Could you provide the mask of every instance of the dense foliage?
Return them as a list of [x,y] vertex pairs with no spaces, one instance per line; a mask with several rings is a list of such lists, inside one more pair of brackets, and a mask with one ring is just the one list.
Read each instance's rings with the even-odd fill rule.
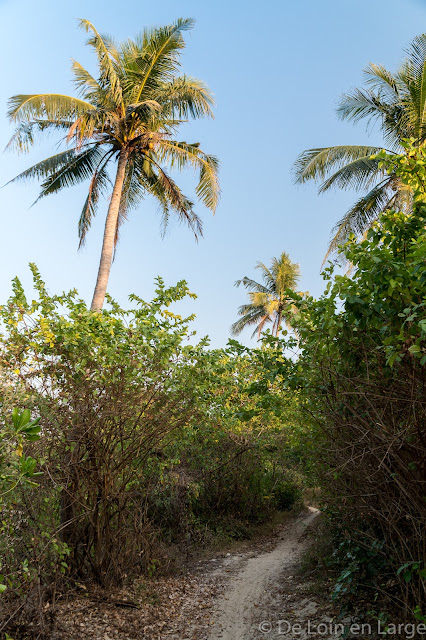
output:
[[296,360],[282,360],[283,385],[288,389],[298,390],[301,410],[312,424],[309,439],[315,443],[312,452],[312,471],[323,492],[324,510],[331,516],[337,548],[334,559],[338,556],[343,569],[334,596],[359,594],[360,589],[367,588],[367,600],[371,609],[383,606],[404,609],[406,614],[424,620],[426,613],[425,553],[426,525],[425,482],[426,426],[426,257],[425,152],[407,143],[406,153],[398,157],[381,152],[377,161],[391,169],[412,192],[413,207],[411,212],[387,211],[360,242],[353,235],[341,251],[353,267],[347,275],[339,275],[332,264],[324,273],[328,285],[325,294],[317,300],[309,297],[294,299],[300,310],[295,325],[299,341],[299,354]]
[[[344,147],[309,150],[299,160],[299,181],[334,173],[322,184],[371,188],[340,221],[331,249],[344,237],[340,252],[350,269],[344,274],[332,263],[325,270],[326,292],[318,299],[294,292],[300,271],[284,251],[269,269],[259,262],[264,284],[246,277],[236,283],[247,287],[251,303],[241,306],[233,331],[238,334],[248,323],[256,326],[260,348],[250,349],[231,339],[225,349],[209,349],[208,337],[196,342],[190,320],[172,312],[169,306],[192,294],[183,280],[170,288],[158,277],[154,299],[148,302],[131,295],[131,309],[123,309],[105,293],[119,227],[129,210],[148,192],[160,201],[165,221],[173,210],[196,231],[201,229],[192,204],[163,169],[199,168],[197,195],[212,210],[219,196],[216,159],[203,153],[197,144],[173,141],[175,130],[186,118],[211,115],[212,96],[201,82],[177,74],[183,32],[193,23],[180,20],[173,25],[145,32],[139,39],[116,46],[83,20],[100,63],[97,81],[76,62],[73,66],[81,99],[53,94],[14,97],[9,115],[19,123],[13,143],[25,151],[45,129],[66,130],[73,147],[26,170],[19,178],[42,177],[42,197],[89,177],[92,183],[78,228],[83,242],[100,197],[108,185],[107,162],[119,160],[108,214],[97,290],[90,310],[76,291],[50,296],[35,265],[31,265],[36,297],[29,301],[18,278],[13,281],[13,294],[0,310],[0,633],[21,638],[52,637],[57,597],[71,588],[88,589],[88,584],[107,589],[145,573],[151,575],[177,567],[199,547],[249,536],[253,526],[296,504],[305,486],[319,488],[331,545],[325,562],[335,575],[331,598],[385,620],[392,608],[407,618],[426,622],[426,475],[426,162],[424,112],[426,36],[415,39],[406,62],[395,76],[374,64],[367,70],[374,87],[345,98],[340,111],[347,118],[379,117],[385,134],[394,144],[394,153],[371,147]],[[278,338],[284,320],[291,330]],[[260,333],[272,321],[272,332]]]
[[[37,440],[40,432],[39,419],[31,420],[30,412],[26,410],[21,413],[14,407],[11,417],[11,422],[0,426],[0,510],[5,516],[0,525],[0,559],[7,552],[7,541],[10,524],[7,514],[13,510],[13,501],[17,487],[21,485],[37,486],[33,479],[41,473],[36,471],[37,460],[24,453],[24,443]],[[7,590],[8,585],[12,585],[17,576],[0,574],[0,594]],[[28,561],[24,559],[19,571],[26,569]],[[0,572],[3,566],[0,562]]]
[[256,402],[248,385],[262,376],[263,355],[234,343],[225,350],[208,350],[206,340],[191,345],[190,319],[173,314],[168,307],[190,293],[184,281],[168,289],[158,278],[156,296],[149,304],[132,295],[133,310],[123,310],[110,298],[108,308],[99,313],[90,311],[74,291],[58,296],[49,295],[36,268],[32,266],[36,299],[28,301],[18,279],[13,282],[13,295],[0,310],[3,327],[0,352],[2,388],[2,412],[6,420],[16,403],[24,404],[42,420],[41,440],[27,445],[26,458],[35,467],[38,458],[42,474],[37,487],[15,487],[11,511],[2,510],[8,524],[3,539],[5,547],[4,570],[11,578],[7,601],[19,609],[12,628],[25,628],[25,620],[47,610],[50,618],[41,615],[37,628],[53,621],[52,593],[76,582],[94,581],[106,588],[138,573],[165,570],[195,545],[211,543],[217,538],[246,537],[254,523],[262,521],[274,511],[289,509],[299,496],[295,481],[297,460],[282,453],[291,450],[290,431],[285,428],[286,422],[297,430],[293,402],[279,394],[276,382],[270,382],[270,393],[277,395],[273,404],[265,404],[262,414],[252,408]]

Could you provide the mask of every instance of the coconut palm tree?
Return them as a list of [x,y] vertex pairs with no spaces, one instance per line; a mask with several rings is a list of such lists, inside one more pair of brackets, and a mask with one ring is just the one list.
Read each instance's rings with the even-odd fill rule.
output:
[[[363,193],[334,227],[328,253],[336,251],[338,245],[347,240],[348,235],[352,232],[359,236],[365,232],[382,211],[395,206],[405,211],[411,209],[411,193],[392,175],[379,166],[379,159],[375,157],[382,147],[366,145],[350,145],[311,149],[303,152],[298,158],[294,166],[296,182],[303,183],[312,180],[321,181],[319,192],[324,192],[333,187],[344,189],[352,188]],[[337,111],[340,118],[356,123],[364,119],[369,123],[378,121],[388,153],[404,153],[404,147],[400,144],[407,139],[412,139],[416,145],[424,145],[426,140],[426,33],[414,39],[406,52],[408,56],[394,75],[381,65],[371,64],[365,69],[366,83],[365,88],[355,90],[343,97]]]
[[81,19],[80,25],[89,35],[88,43],[97,55],[98,77],[94,77],[75,60],[72,65],[78,97],[55,94],[18,95],[10,99],[9,118],[18,125],[9,146],[19,151],[27,151],[41,133],[63,132],[66,149],[38,163],[17,176],[14,180],[37,178],[42,181],[39,199],[89,179],[88,194],[78,223],[79,247],[83,245],[101,196],[111,195],[107,213],[98,275],[91,308],[97,310],[102,308],[120,228],[131,209],[139,205],[144,196],[151,195],[160,203],[164,226],[172,212],[189,225],[196,237],[202,233],[201,222],[193,208],[193,202],[183,193],[168,172],[192,167],[200,172],[195,195],[214,212],[218,201],[217,159],[201,150],[198,144],[175,140],[180,124],[191,118],[212,117],[213,98],[207,87],[199,80],[179,73],[180,56],[185,45],[182,33],[192,27],[193,20],[180,19],[168,26],[146,30],[134,40],[128,40],[117,46],[110,37],[101,36],[90,22]]
[[259,337],[266,324],[272,321],[272,334],[278,337],[283,319],[290,328],[290,321],[295,312],[295,308],[288,296],[288,289],[294,290],[300,277],[300,269],[298,264],[292,262],[288,254],[283,252],[279,258],[273,258],[270,269],[259,261],[255,267],[261,272],[263,284],[249,278],[247,276],[235,282],[235,286],[244,285],[247,290],[248,288],[250,303],[240,306],[238,313],[242,317],[231,326],[231,334],[238,335],[247,325],[256,325],[252,338],[257,333]]

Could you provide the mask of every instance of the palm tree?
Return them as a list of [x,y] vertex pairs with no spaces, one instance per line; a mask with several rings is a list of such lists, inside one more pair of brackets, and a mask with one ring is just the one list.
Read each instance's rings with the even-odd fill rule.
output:
[[[327,255],[337,249],[338,245],[346,241],[350,232],[362,235],[383,210],[394,207],[406,210],[411,209],[411,194],[395,177],[379,166],[380,159],[374,157],[383,147],[350,145],[310,149],[299,155],[294,167],[296,182],[303,183],[312,180],[322,181],[318,192],[323,193],[333,187],[344,189],[352,188],[363,193],[335,226]],[[415,145],[424,146],[426,139],[426,33],[414,38],[407,52],[407,58],[394,75],[381,65],[371,64],[365,69],[366,88],[356,89],[342,98],[337,111],[340,118],[354,122],[367,119],[367,123],[378,121],[388,153],[404,153],[404,147],[400,144],[407,139],[413,139]]]
[[[214,212],[218,201],[217,159],[201,150],[198,143],[189,143],[174,139],[179,125],[191,118],[212,117],[213,98],[207,87],[199,80],[179,73],[180,55],[185,45],[182,33],[193,26],[191,19],[180,19],[168,26],[146,30],[134,40],[128,40],[116,46],[110,37],[101,36],[90,22],[81,19],[80,26],[90,35],[87,44],[94,48],[97,57],[98,75],[97,80],[75,60],[72,65],[78,97],[55,94],[17,95],[10,99],[9,118],[18,125],[9,147],[26,152],[40,134],[47,132],[64,132],[66,149],[38,163],[17,176],[14,180],[42,179],[39,199],[85,180],[90,180],[88,193],[78,224],[79,246],[83,245],[101,195],[106,196],[113,186],[106,219],[98,275],[91,308],[98,311],[102,308],[120,228],[130,209],[136,207],[146,195],[152,195],[160,204],[164,226],[172,212],[189,225],[196,237],[202,233],[201,221],[193,209],[193,202],[183,194],[169,172],[189,167],[200,171],[195,195]],[[115,175],[111,181],[109,170],[115,162]]]
[[242,317],[232,325],[231,330],[232,335],[238,335],[247,325],[256,325],[252,338],[257,333],[259,338],[266,323],[272,322],[272,334],[278,337],[283,319],[290,328],[290,320],[296,311],[288,295],[288,290],[294,290],[300,277],[300,269],[298,264],[292,262],[288,254],[283,252],[279,258],[273,258],[270,269],[259,261],[255,267],[261,271],[264,285],[246,277],[235,282],[235,286],[244,285],[249,292],[250,303],[240,306],[238,313]]

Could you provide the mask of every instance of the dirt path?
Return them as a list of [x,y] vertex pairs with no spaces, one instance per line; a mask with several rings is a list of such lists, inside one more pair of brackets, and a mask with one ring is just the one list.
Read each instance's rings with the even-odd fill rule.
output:
[[[84,636],[94,640],[235,640],[295,640],[328,640],[328,635],[306,632],[308,622],[324,625],[335,618],[329,604],[327,593],[320,594],[315,584],[311,584],[298,573],[301,554],[309,545],[309,537],[304,535],[319,513],[311,507],[297,516],[289,518],[288,522],[273,534],[258,538],[241,546],[239,550],[232,548],[197,561],[182,574],[171,576],[143,578],[128,587],[106,594],[93,592],[74,597],[59,607],[55,632],[50,636],[50,640],[78,640]],[[292,628],[287,634],[283,618],[289,625],[300,624],[303,631],[295,635]],[[337,633],[329,636],[335,640]],[[132,608],[125,606],[128,601]]]
[[[224,593],[214,605],[211,620],[212,626],[208,640],[255,640],[265,638],[285,637],[285,625],[278,626],[272,619],[276,610],[283,606],[282,600],[278,595],[282,573],[295,568],[307,543],[303,536],[306,530],[318,515],[318,510],[310,507],[308,513],[304,513],[281,532],[279,543],[274,549],[251,558],[246,559],[229,582]],[[303,606],[309,603],[303,602]],[[316,613],[312,607],[312,613]]]

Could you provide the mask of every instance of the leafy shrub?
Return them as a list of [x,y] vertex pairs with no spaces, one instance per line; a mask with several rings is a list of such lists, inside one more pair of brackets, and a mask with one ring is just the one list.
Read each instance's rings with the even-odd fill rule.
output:
[[[26,454],[24,450],[25,443],[39,439],[40,428],[39,424],[40,418],[31,421],[31,415],[28,408],[21,413],[14,407],[10,420],[0,425],[0,512],[1,516],[0,525],[0,559],[5,557],[6,553],[10,553],[10,535],[15,533],[10,527],[11,519],[9,513],[15,509],[14,500],[18,487],[23,484],[28,487],[36,487],[35,477],[42,474],[36,470],[37,460]],[[28,571],[28,559],[22,557],[19,568],[13,571],[4,560],[0,564],[0,593],[4,593],[8,588],[19,589],[20,583]]]
[[408,584],[397,571],[399,566],[422,559],[426,527],[426,504],[424,498],[424,477],[426,406],[424,402],[426,383],[426,230],[426,211],[424,185],[424,150],[414,150],[408,157],[392,158],[393,167],[400,162],[399,176],[409,182],[414,194],[413,212],[387,211],[359,243],[353,237],[343,248],[345,257],[353,264],[352,273],[335,276],[333,266],[326,270],[325,277],[329,282],[326,294],[318,300],[299,300],[300,316],[296,326],[300,341],[301,355],[285,384],[303,389],[303,406],[313,425],[312,438],[316,439],[316,468],[328,506],[337,514],[346,534],[351,556],[338,581],[335,593],[355,592],[358,587],[376,589],[398,607],[404,601],[407,616],[426,609],[426,587],[423,575],[416,574]]
[[[289,508],[297,495],[291,442],[298,441],[293,392],[282,394],[272,378],[265,386],[263,379],[267,348],[249,350],[232,341],[226,350],[207,350],[207,339],[195,345],[188,343],[190,319],[173,314],[168,307],[189,293],[184,281],[169,289],[158,278],[155,298],[149,304],[132,295],[133,310],[123,310],[110,298],[108,308],[100,312],[90,312],[75,291],[59,296],[49,295],[36,268],[32,266],[36,299],[28,302],[18,279],[13,282],[13,295],[0,310],[4,330],[0,340],[0,369],[5,413],[20,397],[43,424],[43,439],[28,443],[27,461],[41,459],[43,471],[38,487],[23,487],[13,495],[13,507],[5,515],[4,547],[14,548],[6,563],[30,588],[15,590],[16,608],[9,631],[22,636],[32,619],[32,632],[46,635],[54,623],[54,595],[76,582],[94,581],[106,588],[142,571],[152,574],[166,567],[173,548],[170,543],[189,546],[213,538],[247,538],[253,523],[264,521],[276,509]],[[32,549],[32,557],[26,561],[28,548]]]
[[263,357],[233,342],[227,350],[207,351],[205,340],[194,346],[188,343],[190,321],[170,312],[167,306],[189,294],[185,282],[167,290],[159,278],[155,300],[147,303],[132,295],[135,308],[127,312],[109,298],[109,308],[99,313],[89,311],[74,291],[60,296],[49,296],[36,268],[32,266],[37,299],[29,303],[18,280],[13,282],[13,295],[0,311],[5,329],[0,352],[0,369],[8,389],[19,389],[44,422],[43,441],[32,450],[43,459],[45,472],[36,499],[28,502],[23,498],[26,527],[38,541],[48,536],[70,552],[62,559],[67,579],[93,579],[105,586],[137,570],[147,570],[151,565],[157,536],[177,542],[205,521],[233,515],[242,522],[263,520],[274,507],[274,491],[288,466],[280,452],[289,435],[277,406],[286,403],[276,396],[261,415],[253,411],[253,387],[260,375]]
[[146,501],[152,482],[150,458],[157,456],[174,433],[197,416],[197,385],[201,372],[197,364],[203,349],[184,344],[188,331],[188,322],[168,311],[167,305],[189,293],[183,282],[168,290],[159,279],[156,297],[149,305],[134,297],[137,306],[132,312],[123,310],[110,300],[110,310],[97,313],[90,312],[74,292],[61,296],[49,296],[36,269],[32,266],[38,299],[28,303],[18,280],[14,281],[14,295],[0,312],[7,330],[2,346],[0,365],[11,385],[20,383],[43,418],[44,432],[41,453],[45,459],[45,488],[49,495],[51,533],[71,549],[68,563],[70,575],[90,577],[103,584],[120,579],[131,566],[148,567],[153,532],[146,515]]
[[286,511],[291,509],[301,498],[302,493],[300,488],[296,483],[287,481],[280,481],[273,491],[274,497],[274,506],[280,511]]
[[[324,273],[328,288],[321,298],[292,296],[300,311],[293,325],[298,339],[288,338],[267,364],[264,375],[266,383],[272,374],[281,379],[282,388],[299,394],[299,407],[309,427],[303,436],[313,461],[308,467],[314,485],[321,486],[324,508],[335,514],[332,524],[345,532],[345,547],[351,555],[342,569],[335,593],[351,596],[365,588],[371,599],[379,598],[385,607],[402,609],[401,615],[421,619],[426,610],[426,587],[424,573],[415,571],[407,583],[399,569],[408,563],[418,564],[423,557],[426,534],[426,503],[424,497],[424,461],[426,457],[426,403],[426,268],[426,150],[413,147],[404,157],[380,155],[380,162],[392,164],[392,170],[412,189],[413,211],[387,211],[360,242],[353,237],[341,250],[352,266],[350,273],[341,276],[331,264]],[[283,356],[282,347],[298,351],[298,358]]]
[[250,350],[233,341],[226,350],[205,351],[203,367],[203,392],[204,414],[203,419],[185,427],[174,441],[164,450],[163,473],[162,481],[151,495],[149,502],[149,513],[152,521],[159,525],[167,538],[172,541],[202,539],[208,529],[214,536],[216,531],[220,538],[226,529],[230,535],[239,535],[238,530],[249,531],[250,525],[267,519],[275,509],[288,509],[298,496],[299,481],[294,472],[296,463],[292,456],[293,448],[291,415],[294,410],[289,398],[274,397],[273,410],[255,411],[259,393],[253,394],[253,387],[262,375],[262,349]]

